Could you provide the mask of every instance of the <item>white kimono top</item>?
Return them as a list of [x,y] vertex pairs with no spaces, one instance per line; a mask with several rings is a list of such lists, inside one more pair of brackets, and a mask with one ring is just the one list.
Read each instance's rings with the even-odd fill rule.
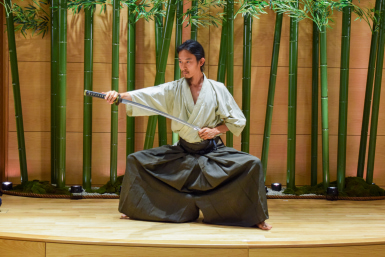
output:
[[[204,81],[198,98],[195,105],[194,103],[191,91],[187,82],[184,78],[171,82],[152,87],[145,88],[129,92],[133,101],[160,110],[201,128],[207,127],[212,128],[224,123],[234,135],[239,136],[241,133],[246,123],[245,117],[232,96],[223,83],[208,79],[204,76]],[[197,131],[172,119],[171,127],[172,131],[179,134],[186,141],[192,143],[204,141],[199,136]],[[147,116],[156,115],[155,113],[135,107],[126,104],[126,113],[130,116]]]

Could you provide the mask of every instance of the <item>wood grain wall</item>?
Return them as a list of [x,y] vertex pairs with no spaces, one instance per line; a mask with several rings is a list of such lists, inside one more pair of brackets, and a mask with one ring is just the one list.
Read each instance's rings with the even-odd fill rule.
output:
[[[44,38],[37,36],[24,38],[20,35],[17,36],[17,43],[29,177],[31,179],[50,180],[50,34]],[[82,180],[83,65],[83,51],[84,13],[74,15],[68,12],[67,115],[67,184],[79,184]],[[253,30],[252,73],[251,139],[250,153],[260,158],[261,154],[275,19],[275,14],[269,10],[267,15],[261,15],[259,19],[254,19]],[[369,27],[365,22],[354,21],[352,25],[348,119],[347,160],[347,176],[354,176],[356,172],[371,34]],[[297,185],[310,184],[311,83],[312,22],[304,20],[299,24],[298,89],[297,137],[296,180]],[[289,19],[286,15],[283,20],[277,84],[276,88],[267,177],[266,183],[279,182],[286,184],[286,161],[289,36]],[[334,13],[335,23],[328,32],[328,60],[330,147],[330,165],[331,179],[335,181],[336,175],[340,57],[341,43],[341,13]],[[111,88],[111,75],[112,9],[109,5],[106,13],[100,14],[97,9],[94,22],[94,91],[105,91]],[[110,107],[102,101],[94,100],[93,109],[93,138],[92,181],[94,185],[104,184],[109,178]],[[155,38],[154,23],[140,20],[137,25],[136,89],[153,86],[155,75]],[[8,111],[5,119],[9,119],[7,132],[8,144],[7,168],[5,174],[7,179],[16,183],[20,182],[13,97],[12,90],[8,90]],[[199,28],[198,37],[206,52],[206,76],[216,80],[221,28],[211,27]],[[379,121],[374,179],[375,183],[385,186],[385,114],[382,100]],[[234,97],[241,107],[242,81],[242,54],[243,20],[240,16],[235,19],[235,61],[235,78]],[[126,7],[121,13],[120,48],[120,91],[125,91],[126,86],[127,12]],[[125,166],[125,114],[123,105],[119,110],[119,140],[118,175],[124,174]],[[140,117],[136,119],[136,150],[142,150],[148,118]],[[173,33],[166,74],[166,81],[173,80],[174,33]],[[322,177],[321,142],[321,125],[319,125],[319,182]],[[373,7],[375,0],[360,1],[362,6]],[[240,137],[234,137],[234,147],[240,150]],[[188,38],[189,28],[184,30],[184,39]],[[7,85],[11,89],[11,82],[7,77]],[[169,142],[171,142],[171,132],[169,128]],[[6,66],[4,70],[10,72]]]

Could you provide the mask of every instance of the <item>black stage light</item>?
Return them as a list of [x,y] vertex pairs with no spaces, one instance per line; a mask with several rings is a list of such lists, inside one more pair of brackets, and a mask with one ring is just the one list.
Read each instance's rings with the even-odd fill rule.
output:
[[75,186],[71,186],[71,193],[82,193],[83,191],[83,190],[82,186],[78,185],[73,185]]
[[2,185],[2,190],[12,190],[13,188],[13,183],[11,182],[6,181],[8,182],[3,182]]
[[339,199],[338,198],[338,188],[336,187],[329,187],[327,188],[327,192],[326,199],[332,201]]
[[2,204],[2,199],[0,197],[0,208]]
[[265,188],[266,193],[268,193],[268,189],[266,185]]
[[274,191],[281,191],[282,187],[281,183],[272,183],[271,185],[271,189]]

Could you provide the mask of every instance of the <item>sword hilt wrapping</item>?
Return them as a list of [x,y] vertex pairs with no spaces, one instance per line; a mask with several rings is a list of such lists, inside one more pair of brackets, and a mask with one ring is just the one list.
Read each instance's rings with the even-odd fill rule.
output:
[[[88,90],[85,90],[84,93],[85,96],[89,96],[98,98],[103,99],[105,99],[106,94],[101,93]],[[119,93],[118,96],[115,100],[114,102],[117,106],[118,105],[122,102],[122,99]]]

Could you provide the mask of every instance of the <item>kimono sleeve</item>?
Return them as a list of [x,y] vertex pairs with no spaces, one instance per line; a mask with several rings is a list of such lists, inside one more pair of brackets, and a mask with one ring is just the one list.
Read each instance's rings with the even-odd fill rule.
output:
[[233,97],[224,85],[221,83],[218,87],[217,95],[218,99],[218,108],[216,112],[224,122],[227,127],[234,135],[239,136],[246,124],[246,119],[243,113],[235,101]]
[[[173,97],[172,89],[174,85],[174,82],[171,82],[155,86],[141,89],[129,92],[132,98],[132,101],[144,105],[151,107],[166,113],[170,113],[174,100],[174,95]],[[155,113],[150,111],[144,110],[134,106],[126,105],[126,112],[128,116],[145,116],[158,115]]]

